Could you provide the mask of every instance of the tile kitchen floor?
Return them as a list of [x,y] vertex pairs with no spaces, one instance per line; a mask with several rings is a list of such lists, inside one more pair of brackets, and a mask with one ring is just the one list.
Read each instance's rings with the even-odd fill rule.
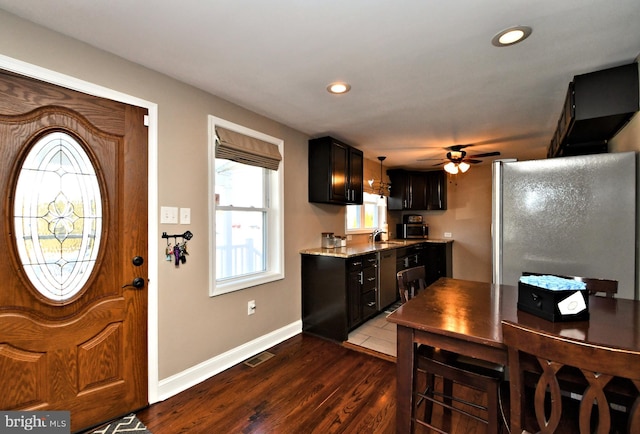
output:
[[396,358],[396,324],[387,321],[386,318],[390,312],[384,312],[368,321],[358,328],[349,333],[347,342],[359,346],[392,356]]

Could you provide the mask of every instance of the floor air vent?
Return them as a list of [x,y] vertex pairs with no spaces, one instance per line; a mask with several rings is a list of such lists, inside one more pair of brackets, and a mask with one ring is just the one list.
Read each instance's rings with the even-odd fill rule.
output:
[[250,367],[255,367],[259,365],[273,357],[274,357],[274,354],[267,352],[263,352],[259,354],[244,362],[244,364]]

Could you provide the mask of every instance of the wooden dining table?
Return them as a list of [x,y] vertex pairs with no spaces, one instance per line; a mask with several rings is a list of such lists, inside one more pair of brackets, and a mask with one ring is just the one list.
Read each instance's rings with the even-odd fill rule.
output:
[[456,353],[508,366],[507,349],[503,343],[501,321],[508,320],[548,332],[597,344],[640,351],[640,301],[593,296],[589,297],[590,320],[585,321],[563,322],[551,322],[517,309],[518,287],[449,278],[441,278],[388,316],[387,320],[397,325],[397,411],[396,434],[410,433],[413,429],[411,410],[414,404],[412,390],[416,347],[420,344],[445,349]]

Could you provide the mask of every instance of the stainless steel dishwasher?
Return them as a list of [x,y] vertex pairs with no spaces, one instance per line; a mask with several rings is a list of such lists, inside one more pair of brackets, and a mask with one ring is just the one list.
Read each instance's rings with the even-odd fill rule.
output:
[[378,252],[378,283],[379,287],[377,301],[377,305],[378,311],[382,311],[387,307],[395,302],[398,298],[398,294],[396,290],[396,249],[390,249]]

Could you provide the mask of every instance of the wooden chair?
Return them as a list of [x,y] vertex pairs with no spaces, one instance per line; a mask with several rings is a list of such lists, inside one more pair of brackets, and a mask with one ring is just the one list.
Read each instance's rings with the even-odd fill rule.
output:
[[[487,424],[487,434],[497,434],[500,426],[499,397],[499,390],[503,375],[503,367],[490,364],[478,364],[472,359],[425,345],[420,345],[417,351],[416,364],[416,371],[425,375],[426,384],[424,388],[414,384],[413,388],[415,407],[412,411],[412,416],[414,423],[428,427],[438,432],[446,434],[451,427],[452,411]],[[397,273],[398,286],[402,303],[406,302],[425,289],[425,267],[414,267]],[[460,399],[454,395],[454,382],[478,390],[486,394],[488,403],[486,406]],[[432,425],[433,407],[434,403],[442,408],[443,426]],[[442,381],[442,392],[435,390],[435,377],[440,377]],[[424,413],[422,419],[416,416],[417,410],[424,404]],[[486,414],[486,419],[478,416],[479,411]]]
[[598,295],[602,294],[608,298],[614,298],[617,293],[618,289],[618,281],[614,280],[605,279],[587,278],[577,277],[574,279],[582,281],[586,284],[586,287],[590,295]]
[[425,289],[426,285],[426,274],[424,266],[420,266],[418,267],[408,268],[397,273],[397,278],[398,288],[400,295],[401,302],[404,303],[415,296],[420,291]]
[[[527,408],[535,408],[535,419],[542,434],[554,433],[561,423],[575,424],[569,432],[592,433],[592,423],[597,423],[597,433],[610,433],[613,415],[605,388],[614,378],[628,379],[635,391],[634,399],[628,408],[626,433],[640,433],[640,352],[631,351],[595,345],[525,327],[509,321],[502,321],[503,340],[508,349],[509,367],[511,426],[511,434],[518,434],[523,432]],[[584,376],[587,385],[583,391],[578,411],[578,417],[563,418],[563,411],[566,407],[567,397],[563,400],[558,379],[559,373],[564,368],[576,369]],[[524,371],[521,364],[521,358],[535,356],[543,372],[536,385],[533,406],[527,403],[524,385]]]

